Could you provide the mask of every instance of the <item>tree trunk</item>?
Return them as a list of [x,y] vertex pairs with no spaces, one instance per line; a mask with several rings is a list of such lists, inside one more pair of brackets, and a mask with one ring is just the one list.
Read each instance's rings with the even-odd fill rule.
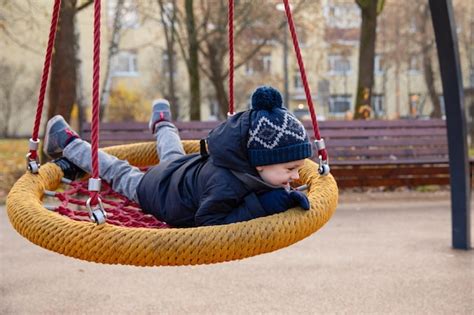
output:
[[3,125],[2,129],[1,134],[0,136],[5,138],[9,136],[9,127],[11,120],[12,114],[12,110],[15,106],[12,106],[13,101],[12,92],[13,94],[13,89],[4,89],[3,97],[4,97],[3,101],[5,106],[2,106]]
[[74,41],[74,16],[76,12],[76,0],[63,0],[61,4],[61,9],[60,18],[58,24],[58,31],[56,37],[51,68],[51,75],[49,91],[49,98],[48,119],[58,114],[62,115],[69,122],[72,109],[76,99],[76,69],[74,60],[76,56]]
[[429,6],[427,2],[426,4],[422,4],[420,20],[421,24],[421,37],[422,45],[421,43],[422,52],[424,76],[425,82],[433,107],[433,109],[429,116],[432,118],[442,118],[441,105],[438,95],[436,91],[435,82],[435,75],[433,69],[432,53],[434,45],[433,44],[432,35],[428,31],[428,29],[431,24],[431,20]]
[[366,119],[370,117],[372,111],[371,108],[371,101],[374,78],[374,63],[376,38],[377,16],[377,6],[378,0],[368,0],[364,5],[358,4],[361,10],[362,20],[360,34],[359,65],[358,76],[358,81],[356,93],[354,119]]
[[432,64],[432,60],[429,51],[423,53],[423,59],[424,75],[425,83],[428,89],[429,94],[433,107],[433,109],[429,116],[432,118],[442,118],[441,105],[435,86],[435,78],[433,69]]
[[222,61],[222,57],[219,52],[223,50],[215,45],[220,45],[215,41],[207,41],[207,45],[209,62],[209,79],[214,88],[215,92],[215,96],[218,104],[219,111],[218,118],[221,119],[225,119],[228,111],[229,110],[228,105],[228,95],[226,91],[225,84],[226,81],[223,78],[223,71],[222,67],[224,63]]
[[75,32],[74,40],[74,44],[76,48],[75,51],[76,55],[74,61],[75,59],[76,77],[76,105],[78,109],[78,131],[81,136],[82,126],[86,121],[87,117],[85,111],[87,104],[84,93],[83,78],[83,74],[81,54],[80,39],[80,34],[79,30],[77,26],[77,16],[73,17],[76,19],[74,24]]
[[189,102],[190,118],[192,120],[201,120],[201,105],[199,65],[199,57],[198,53],[199,47],[196,30],[193,6],[193,0],[185,0],[186,18],[186,27],[188,35],[189,47],[188,45],[189,61],[188,71],[189,75],[189,82],[190,98]]
[[170,101],[172,117],[178,118],[180,114],[178,99],[176,92],[175,74],[176,70],[175,51],[175,44],[176,38],[175,25],[177,21],[177,11],[176,0],[166,3],[172,5],[172,13],[165,7],[164,0],[159,0],[158,3],[160,7],[161,25],[162,23],[163,30],[165,37],[167,62],[168,80],[166,96],[164,97]]
[[178,118],[180,114],[179,107],[178,99],[176,95],[175,80],[175,61],[174,48],[174,44],[174,42],[167,43],[167,50],[166,52],[168,56],[168,66],[169,75],[168,82],[168,89],[166,97],[170,102],[171,106],[172,117]]

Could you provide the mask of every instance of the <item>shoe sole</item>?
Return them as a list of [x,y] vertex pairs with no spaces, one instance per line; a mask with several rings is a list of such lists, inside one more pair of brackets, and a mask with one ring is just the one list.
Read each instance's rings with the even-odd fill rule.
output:
[[56,152],[52,153],[51,154],[47,152],[47,149],[49,145],[49,134],[51,129],[54,124],[60,120],[64,120],[62,116],[58,115],[56,115],[48,121],[46,128],[46,130],[44,140],[44,147],[43,151],[48,157],[53,158],[57,158],[61,156],[61,152],[57,153]]
[[[160,121],[165,120],[171,122],[171,110],[169,101],[165,99],[156,99],[152,104],[152,117],[150,118],[149,125],[149,130],[153,133],[151,134],[155,134],[155,130],[154,126]],[[155,106],[159,106],[160,105],[166,105],[166,110],[168,111],[170,115],[170,119],[169,120],[160,118],[158,119],[153,120],[153,116],[155,112]],[[163,112],[163,109],[157,109],[157,113]]]

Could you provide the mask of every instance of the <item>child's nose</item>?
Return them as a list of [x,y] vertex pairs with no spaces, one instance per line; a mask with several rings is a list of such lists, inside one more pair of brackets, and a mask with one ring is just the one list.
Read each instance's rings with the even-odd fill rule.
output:
[[297,171],[293,171],[291,175],[291,179],[294,180],[298,180],[299,178],[299,172]]

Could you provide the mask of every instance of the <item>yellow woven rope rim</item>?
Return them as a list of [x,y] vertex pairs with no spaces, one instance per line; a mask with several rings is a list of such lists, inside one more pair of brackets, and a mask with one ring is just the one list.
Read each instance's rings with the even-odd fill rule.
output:
[[[310,235],[320,228],[329,220],[336,208],[338,199],[338,191],[336,183],[332,176],[320,177],[317,171],[317,165],[308,159],[300,173],[300,184],[306,183],[309,187],[308,196],[312,207],[308,212],[297,208],[275,215],[228,225],[179,229],[175,228],[167,229],[127,228],[108,224],[98,225],[94,223],[75,221],[44,208],[41,201],[44,190],[55,190],[59,185],[63,173],[54,163],[48,163],[42,166],[38,175],[27,173],[18,180],[11,190],[7,198],[7,209],[9,218],[13,226],[19,233],[32,242],[47,249],[69,256],[89,261],[110,264],[122,264],[142,266],[208,264],[240,259],[276,250],[290,245]],[[104,150],[139,167],[158,163],[155,143],[140,143],[107,148]],[[187,153],[199,151],[199,141],[182,141]]]

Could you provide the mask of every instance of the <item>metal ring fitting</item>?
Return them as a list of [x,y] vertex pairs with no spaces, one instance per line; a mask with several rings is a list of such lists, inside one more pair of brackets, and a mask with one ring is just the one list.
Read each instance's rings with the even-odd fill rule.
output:
[[30,152],[26,154],[26,167],[28,171],[34,174],[37,174],[39,171],[40,165],[38,156],[34,159],[31,158],[31,152]]
[[320,164],[319,168],[318,166],[318,171],[320,175],[325,176],[327,176],[330,172],[330,168],[328,164]]
[[89,198],[86,202],[86,206],[89,213],[89,217],[92,222],[98,224],[98,225],[103,224],[106,222],[107,214],[104,209],[104,207],[101,199],[99,198],[98,197],[98,202],[93,209],[91,206],[91,198]]

